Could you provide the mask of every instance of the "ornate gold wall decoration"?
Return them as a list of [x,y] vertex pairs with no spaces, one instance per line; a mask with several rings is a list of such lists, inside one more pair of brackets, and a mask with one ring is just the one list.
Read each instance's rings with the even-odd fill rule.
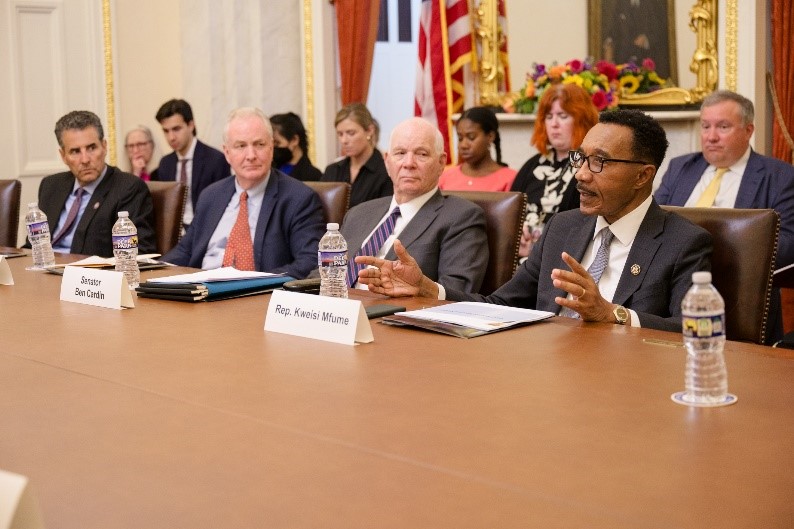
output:
[[103,29],[103,48],[105,80],[106,114],[106,137],[108,145],[108,156],[110,165],[117,165],[115,109],[112,42],[110,0],[102,0],[102,7]]
[[316,144],[314,108],[314,69],[312,19],[312,0],[303,0],[303,29],[304,51],[305,55],[304,60],[304,83],[305,105],[305,126],[308,138],[309,152],[305,154],[313,161],[316,154]]
[[474,67],[478,81],[479,105],[500,106],[501,98],[499,91],[500,81],[504,78],[505,72],[500,60],[500,48],[505,38],[498,23],[498,0],[481,0],[473,14],[473,24],[478,53],[475,53]]
[[696,46],[690,65],[690,71],[696,74],[696,86],[688,90],[680,88],[669,88],[646,94],[620,95],[620,105],[675,105],[695,103],[702,101],[704,97],[716,89],[718,82],[717,23],[717,0],[698,0],[690,10],[690,29],[696,33]]
[[736,91],[737,86],[738,70],[738,0],[727,0],[726,5],[725,63],[725,83],[728,90]]

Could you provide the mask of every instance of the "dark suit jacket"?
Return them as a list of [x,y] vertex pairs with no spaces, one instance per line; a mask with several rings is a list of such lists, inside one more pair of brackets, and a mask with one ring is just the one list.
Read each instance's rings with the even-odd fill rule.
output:
[[[195,211],[199,197],[203,190],[213,183],[227,177],[231,174],[231,169],[222,152],[197,140],[193,161],[191,193],[191,202]],[[151,176],[151,180],[172,181],[177,180],[178,160],[177,153],[173,152],[161,158],[158,168]]]
[[[256,270],[275,273],[286,273],[294,278],[305,278],[317,265],[318,243],[325,230],[321,205],[317,194],[307,186],[275,169],[272,169],[255,230],[253,244]],[[193,221],[178,245],[163,257],[164,261],[179,265],[200,268],[211,237],[235,191],[234,177],[230,176],[211,185],[199,200]]]
[[[153,227],[153,207],[151,197],[146,183],[137,177],[108,165],[105,177],[91,196],[86,208],[75,229],[71,249],[71,253],[109,257],[113,257],[112,236],[112,228],[117,219],[119,211],[128,211],[130,218],[137,228],[139,254],[154,253],[156,249],[156,239]],[[58,227],[59,218],[68,197],[73,189],[75,178],[70,171],[49,176],[42,180],[39,189],[39,207],[47,216],[51,234],[56,234]]]
[[[710,269],[711,237],[708,232],[676,214],[665,212],[653,201],[633,243],[612,302],[636,311],[642,327],[681,332],[681,301],[691,285],[692,272]],[[566,292],[553,286],[551,275],[553,268],[569,269],[560,256],[565,251],[580,262],[594,234],[596,217],[583,215],[578,209],[555,214],[547,225],[539,242],[533,248],[529,258],[520,266],[514,277],[490,296],[469,295],[447,290],[447,298],[453,300],[474,300],[559,313],[560,308],[553,298],[567,296]],[[636,276],[629,273],[633,264],[640,265],[640,273]]]
[[[776,264],[778,268],[794,263],[794,166],[779,160],[761,155],[752,150],[739,188],[734,208],[764,209],[768,208],[773,209],[780,215],[781,225]],[[709,164],[700,152],[673,158],[654,196],[660,205],[684,206]]]
[[[418,263],[423,273],[446,288],[450,288],[467,292],[478,292],[487,267],[489,254],[484,213],[480,207],[467,200],[451,196],[444,196],[438,191],[419,211],[398,237],[411,255]],[[351,209],[345,217],[341,230],[348,244],[348,252],[351,259],[362,246],[365,238],[373,231],[389,207],[392,197],[386,197],[365,202]],[[389,260],[397,260],[393,248],[384,257]]]
[[313,166],[308,157],[304,154],[295,165],[290,176],[301,181],[318,181],[322,178],[323,174],[317,167]]
[[[366,163],[362,166],[356,179],[351,185],[350,206],[351,208],[363,202],[377,198],[389,197],[394,194],[392,181],[388,174],[382,153],[376,148]],[[351,164],[349,156],[330,164],[326,168],[321,181],[342,182],[351,183],[351,177],[350,172]]]

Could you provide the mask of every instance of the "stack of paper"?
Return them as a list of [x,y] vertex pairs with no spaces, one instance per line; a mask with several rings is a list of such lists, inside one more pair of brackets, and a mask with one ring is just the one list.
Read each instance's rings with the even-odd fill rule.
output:
[[554,316],[551,312],[526,309],[474,302],[460,302],[407,312],[383,318],[382,323],[394,325],[407,325],[465,338],[469,338],[539,321]]
[[253,295],[268,292],[280,287],[286,282],[294,279],[284,274],[275,274],[253,271],[240,271],[230,267],[151,279],[142,284],[136,289],[139,297],[145,297],[188,302],[211,301]]

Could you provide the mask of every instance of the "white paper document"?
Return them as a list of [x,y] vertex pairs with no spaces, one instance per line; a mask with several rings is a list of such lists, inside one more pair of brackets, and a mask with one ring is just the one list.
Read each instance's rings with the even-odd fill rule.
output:
[[203,283],[219,281],[224,281],[283,276],[285,274],[277,274],[253,271],[240,271],[230,266],[211,270],[204,270],[199,272],[148,279],[148,282],[169,284],[172,283]]
[[[115,257],[108,258],[104,258],[97,256],[91,256],[80,260],[68,263],[56,264],[47,268],[63,268],[67,266],[95,267],[99,268],[115,266]],[[155,262],[152,260],[160,256],[159,254],[142,254],[137,256],[137,261],[140,263],[144,263]]]
[[478,302],[459,302],[426,309],[405,312],[401,315],[419,319],[449,323],[484,331],[492,331],[526,323],[538,321],[555,316],[551,312],[517,308]]

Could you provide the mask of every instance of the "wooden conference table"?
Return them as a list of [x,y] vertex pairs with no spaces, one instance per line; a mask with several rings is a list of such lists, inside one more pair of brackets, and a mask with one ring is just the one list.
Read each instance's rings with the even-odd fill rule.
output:
[[[669,395],[683,387],[684,350],[666,342],[680,340],[676,334],[583,323],[563,318],[470,340],[373,323],[374,343],[350,347],[262,331],[269,295],[194,305],[138,298],[134,310],[115,311],[59,301],[60,277],[24,270],[30,258],[10,259],[16,286],[0,286],[0,468],[28,476],[49,528],[416,528],[571,527],[584,528],[791,527],[794,523],[794,361],[786,352],[733,342],[726,345],[730,390],[740,398],[735,406],[713,409],[688,408],[672,403]],[[377,295],[359,293],[366,303],[383,302]],[[407,300],[403,304],[417,308],[428,300]]]

